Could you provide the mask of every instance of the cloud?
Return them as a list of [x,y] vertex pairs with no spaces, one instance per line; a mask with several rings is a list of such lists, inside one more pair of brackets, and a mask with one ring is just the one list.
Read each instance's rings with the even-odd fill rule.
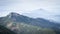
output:
[[[42,8],[46,10],[48,11],[46,12],[50,12],[51,15],[59,15],[60,13],[60,0],[0,0],[0,16],[2,16],[3,14],[3,16],[8,14],[10,12],[16,12],[24,14],[28,13],[32,13],[32,10],[34,10]],[[37,11],[36,10],[36,12],[37,12]],[[40,13],[40,12],[39,11],[39,13]],[[30,14],[30,16],[31,16],[31,15]],[[32,16],[33,16],[33,15],[32,14]],[[47,16],[47,15],[46,14],[46,16]],[[34,15],[34,17],[35,17],[35,16]]]
[[[60,3],[59,0],[2,0],[2,2],[0,1],[0,6],[7,6],[6,8],[9,8],[12,7],[13,9],[14,7],[18,7],[14,9],[22,9],[22,10],[32,10],[32,9],[36,9],[36,8],[44,8],[44,9],[48,9],[49,11],[50,9],[57,8],[57,6],[59,7],[60,6]],[[58,5],[56,5],[57,3]],[[19,8],[18,8],[19,7]]]

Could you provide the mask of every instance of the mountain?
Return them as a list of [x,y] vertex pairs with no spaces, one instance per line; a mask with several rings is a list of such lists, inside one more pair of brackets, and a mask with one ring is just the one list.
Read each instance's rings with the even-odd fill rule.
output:
[[55,23],[51,21],[41,18],[30,18],[26,16],[21,15],[16,13],[11,13],[4,18],[7,20],[9,19],[11,21],[18,22],[22,22],[28,24],[39,26],[45,27],[49,28],[54,27],[54,26],[59,28],[60,24]]
[[[14,13],[14,12],[11,13],[8,15],[4,17],[0,17],[0,25],[2,25],[8,28],[8,29],[11,29],[12,31],[17,32],[19,34],[21,33],[21,34],[25,34],[25,33],[28,34],[28,30],[29,30],[29,33],[33,34],[32,32],[33,32],[37,34],[36,32],[38,32],[38,34],[43,33],[44,34],[44,32],[45,32],[45,34],[47,34],[48,31],[48,34],[50,34],[50,33],[55,34],[54,32],[56,32],[56,34],[58,33],[58,34],[60,34],[60,24],[57,23],[55,23],[51,21],[42,18],[30,18],[31,17],[24,16],[17,13]],[[37,29],[39,29],[38,31]],[[26,32],[25,31],[26,31]],[[46,32],[45,31],[46,31]],[[24,33],[23,33],[24,32]],[[49,32],[50,32],[50,33]],[[53,33],[52,32],[53,32]]]

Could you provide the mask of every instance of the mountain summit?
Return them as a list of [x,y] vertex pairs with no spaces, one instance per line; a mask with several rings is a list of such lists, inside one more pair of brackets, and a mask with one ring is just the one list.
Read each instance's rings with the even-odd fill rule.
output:
[[11,12],[8,16],[7,14],[7,18],[12,20],[16,22],[28,22],[29,18],[29,17],[21,15],[17,13],[13,12]]
[[7,16],[11,17],[20,16],[20,14],[13,12],[12,12]]

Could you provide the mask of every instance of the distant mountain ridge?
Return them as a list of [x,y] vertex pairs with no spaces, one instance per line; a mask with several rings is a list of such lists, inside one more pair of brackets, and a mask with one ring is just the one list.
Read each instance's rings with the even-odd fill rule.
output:
[[[13,13],[11,13],[8,15],[4,17],[1,17],[0,20],[0,24],[6,26],[9,24],[12,25],[12,22],[14,24],[15,22],[15,26],[17,23],[22,23],[35,26],[45,28],[57,30],[60,32],[60,24],[52,22],[48,20],[41,18],[30,18],[26,16],[21,15],[17,13],[11,12]],[[18,26],[16,26],[16,27],[17,27]]]

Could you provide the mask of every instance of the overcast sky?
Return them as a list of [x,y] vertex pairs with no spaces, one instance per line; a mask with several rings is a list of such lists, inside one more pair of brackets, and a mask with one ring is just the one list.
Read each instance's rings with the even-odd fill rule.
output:
[[[51,14],[51,15],[58,15],[58,16],[60,15],[60,0],[0,0],[0,17],[3,16],[7,15],[8,13],[10,13],[10,12],[16,12],[21,14],[26,14],[29,13],[29,14],[31,16],[30,14],[33,14],[34,12],[36,13],[37,11],[34,11],[34,10],[43,9],[47,11],[47,13]],[[42,11],[42,14],[44,16]],[[44,14],[46,14],[46,12]],[[40,13],[40,12],[37,12]],[[37,15],[35,14],[35,15]],[[33,16],[33,15],[32,15]],[[47,16],[47,15],[46,16]]]

